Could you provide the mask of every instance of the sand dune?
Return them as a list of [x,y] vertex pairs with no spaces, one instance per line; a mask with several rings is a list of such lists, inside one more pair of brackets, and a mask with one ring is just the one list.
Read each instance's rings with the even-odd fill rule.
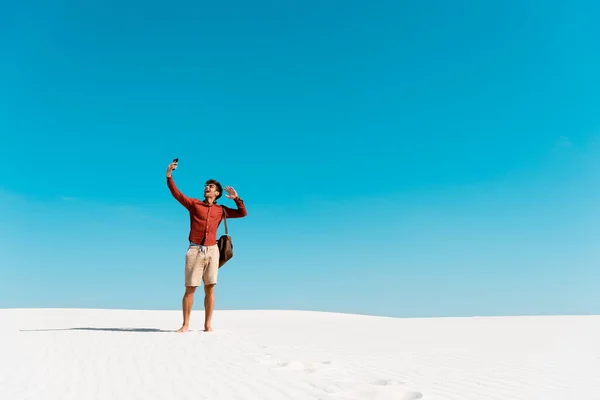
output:
[[399,319],[328,313],[289,311],[216,311],[213,322],[216,332],[201,332],[203,311],[193,311],[191,332],[184,335],[172,332],[180,325],[180,311],[145,311],[66,309],[0,309],[0,400],[40,399],[247,399],[251,400],[308,399],[334,400],[353,399],[382,400],[481,400],[486,399],[521,400],[600,400],[600,316]]

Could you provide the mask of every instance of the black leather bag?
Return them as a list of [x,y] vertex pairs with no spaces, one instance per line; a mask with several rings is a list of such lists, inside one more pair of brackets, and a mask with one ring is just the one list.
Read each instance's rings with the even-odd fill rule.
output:
[[228,261],[233,257],[233,246],[231,238],[228,234],[227,222],[226,213],[225,209],[223,207],[223,218],[225,229],[225,234],[220,237],[217,242],[220,255],[219,260],[219,269]]

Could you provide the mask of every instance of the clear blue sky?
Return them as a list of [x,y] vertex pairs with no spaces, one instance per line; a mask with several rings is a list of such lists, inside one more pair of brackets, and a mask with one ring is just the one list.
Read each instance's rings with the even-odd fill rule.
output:
[[220,271],[216,309],[309,309],[397,316],[439,316],[600,313],[599,223],[600,121],[600,7],[597,2],[520,1],[488,2],[464,1],[307,1],[162,2],[102,1],[98,2],[5,2],[0,17],[0,307],[65,307],[179,309],[183,287],[183,266],[188,234],[188,212],[171,197],[165,182],[166,165],[176,156],[181,160],[174,179],[185,195],[201,197],[203,181],[212,177],[236,188],[250,212],[245,219],[229,222],[236,257]]

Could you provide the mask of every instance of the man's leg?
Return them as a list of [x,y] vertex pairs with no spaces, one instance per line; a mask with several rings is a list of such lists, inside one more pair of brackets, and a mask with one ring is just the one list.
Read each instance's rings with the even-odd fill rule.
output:
[[189,329],[189,322],[196,289],[200,284],[204,268],[203,265],[204,260],[200,253],[198,245],[190,245],[186,253],[185,262],[185,284],[186,290],[182,300],[183,322],[183,326],[176,332],[187,332]]
[[205,309],[205,322],[204,331],[212,331],[211,322],[214,307],[215,299],[214,294],[214,290],[215,284],[211,284],[209,285],[205,285],[204,289],[205,291],[204,307]]
[[182,302],[183,320],[183,324],[181,328],[177,332],[181,333],[182,332],[187,332],[189,329],[189,321],[193,303],[194,295],[196,288],[195,286],[187,286],[186,291],[183,297]]
[[203,278],[205,294],[204,304],[205,312],[205,331],[212,331],[211,321],[215,302],[215,297],[214,292],[217,281],[219,268],[218,266],[219,262],[219,250],[217,245],[213,245],[208,248],[207,254],[210,260],[206,268],[205,267]]

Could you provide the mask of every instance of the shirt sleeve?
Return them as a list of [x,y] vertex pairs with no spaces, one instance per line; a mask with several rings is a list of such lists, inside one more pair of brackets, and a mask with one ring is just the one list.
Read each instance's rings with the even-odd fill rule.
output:
[[189,209],[190,208],[194,201],[193,199],[187,196],[180,192],[178,188],[176,186],[172,177],[167,177],[167,185],[171,193],[176,200],[185,207]]
[[247,211],[245,206],[243,200],[238,197],[233,201],[236,203],[237,207],[236,209],[225,206],[221,206],[225,209],[227,218],[241,218],[246,216],[247,215]]

